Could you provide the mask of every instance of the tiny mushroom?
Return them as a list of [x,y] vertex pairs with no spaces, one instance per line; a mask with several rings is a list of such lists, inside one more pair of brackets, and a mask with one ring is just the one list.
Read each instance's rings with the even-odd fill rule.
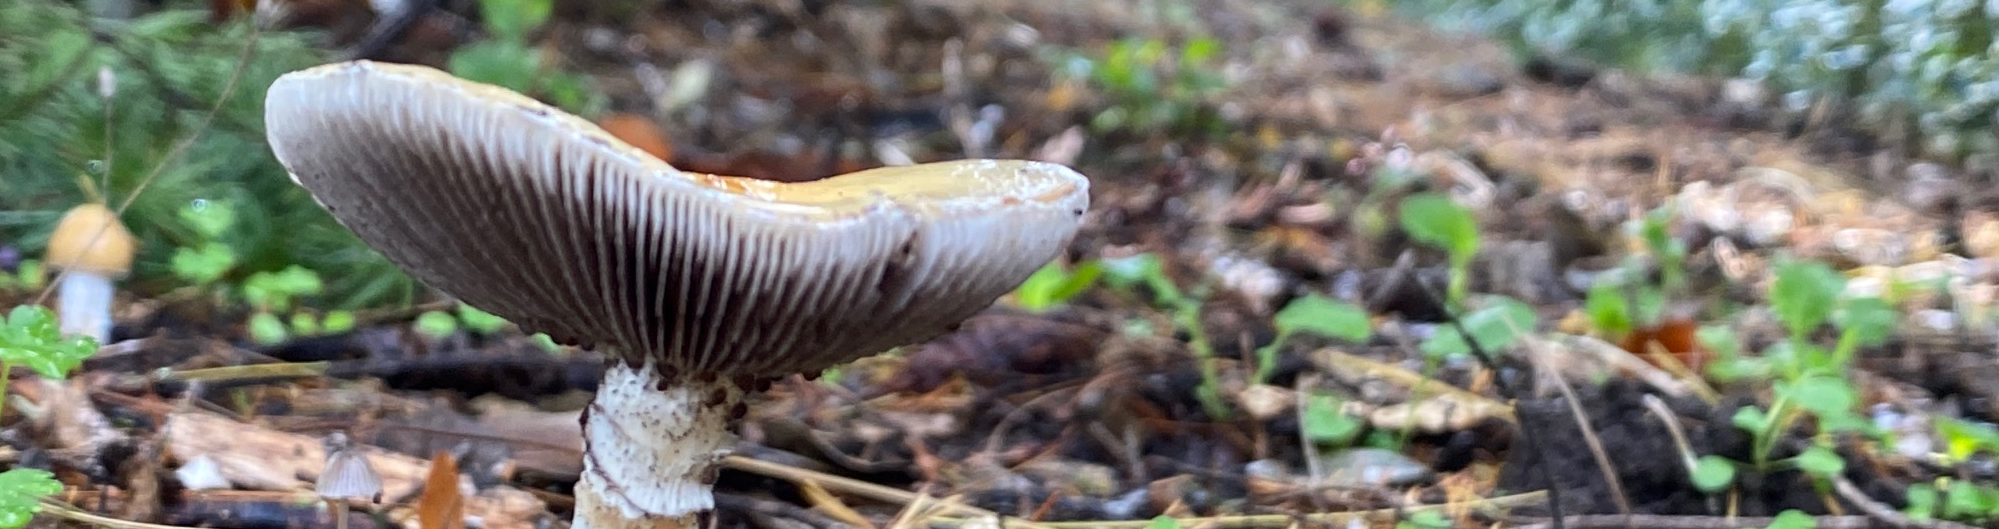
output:
[[117,214],[103,204],[92,202],[74,207],[59,220],[51,235],[44,260],[46,266],[60,274],[56,287],[58,324],[63,334],[89,336],[101,345],[109,341],[112,325],[111,306],[115,292],[113,282],[129,273],[136,250],[136,240],[119,220]]
[[730,443],[729,424],[744,413],[742,398],[779,378],[805,373],[938,336],[985,308],[1064,251],[1089,204],[1087,178],[1060,164],[1012,160],[972,160],[872,169],[799,184],[683,172],[611,136],[596,125],[519,94],[419,66],[353,61],[288,73],[270,86],[266,106],[267,134],[272,150],[295,180],[352,232],[423,282],[451,296],[564,342],[597,349],[613,359],[584,417],[585,469],[576,489],[575,527],[694,527],[713,509],[712,482]]

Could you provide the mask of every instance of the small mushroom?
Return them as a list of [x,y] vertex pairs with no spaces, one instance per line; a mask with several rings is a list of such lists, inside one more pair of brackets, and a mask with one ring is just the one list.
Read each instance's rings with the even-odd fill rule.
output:
[[115,291],[113,282],[129,273],[136,250],[136,240],[119,220],[117,214],[103,204],[91,202],[74,207],[59,220],[50,238],[44,262],[51,270],[60,273],[56,288],[58,325],[65,335],[91,336],[100,345],[108,342],[112,326],[111,305]]
[[273,151],[295,180],[352,232],[423,282],[472,305],[571,344],[596,348],[614,359],[584,417],[585,468],[576,490],[575,527],[693,527],[713,506],[712,483],[745,394],[791,374],[807,373],[944,334],[1025,280],[1071,241],[1089,201],[1086,177],[1058,164],[1008,160],[973,160],[873,169],[801,184],[682,172],[582,120],[512,91],[466,81],[427,67],[355,61],[288,73],[270,87],[266,104],[267,135]]

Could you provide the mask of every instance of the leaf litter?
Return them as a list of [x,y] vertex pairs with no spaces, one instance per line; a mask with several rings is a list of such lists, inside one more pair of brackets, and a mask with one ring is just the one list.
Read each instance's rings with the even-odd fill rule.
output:
[[[616,112],[602,122],[684,169],[797,182],[870,166],[981,153],[1069,162],[1095,178],[1087,227],[1047,275],[952,335],[774,386],[744,418],[737,453],[718,480],[721,525],[760,528],[961,526],[1006,521],[1055,527],[1241,525],[1535,522],[1560,495],[1564,513],[1783,518],[1799,511],[1836,523],[1922,498],[1922,482],[1968,471],[1983,430],[1956,421],[1994,417],[1990,350],[1999,203],[1952,180],[1950,170],[1891,150],[1830,151],[1834,131],[1753,105],[1711,105],[1726,87],[1713,81],[1590,71],[1581,80],[1538,77],[1491,44],[1380,17],[1370,5],[1212,0],[1144,4],[940,0],[871,4],[753,1],[680,3],[618,18],[600,7],[564,7],[541,44],[606,87]],[[541,527],[563,523],[581,452],[576,416],[602,362],[589,351],[549,351],[516,329],[422,332],[413,317],[373,319],[351,331],[257,347],[237,330],[168,307],[124,312],[116,338],[66,386],[11,383],[33,412],[9,439],[16,466],[71,484],[60,513],[111,508],[135,522],[227,526],[332,526],[314,509],[296,507],[325,465],[324,436],[348,434],[381,479],[381,502],[350,502],[359,525]],[[1850,348],[1854,387],[1807,376],[1772,390],[1712,373],[1766,373],[1838,356],[1768,357],[1855,324],[1878,330]],[[1596,278],[1624,270],[1685,275],[1678,305],[1584,310]],[[1826,429],[1840,416],[1903,431],[1897,440],[1858,436],[1820,446],[1770,402],[1791,391]],[[1654,230],[1684,252],[1677,270],[1629,262],[1661,253],[1628,230],[1664,204],[1675,213]],[[1878,292],[1892,310],[1832,309],[1847,291]],[[1795,455],[1798,469],[1738,469],[1733,462]],[[420,57],[421,34],[391,43],[385,54]],[[7,472],[0,487],[47,487],[37,474]],[[1949,424],[1953,437],[1906,425]],[[1134,102],[1131,90],[1174,97]],[[1612,313],[1625,335],[1603,333]],[[199,480],[160,471],[201,469]],[[1127,49],[1106,59],[1086,50]]]

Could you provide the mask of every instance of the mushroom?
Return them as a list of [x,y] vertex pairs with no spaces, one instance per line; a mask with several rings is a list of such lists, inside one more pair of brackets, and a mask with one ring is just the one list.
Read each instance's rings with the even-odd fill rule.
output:
[[422,282],[461,301],[567,343],[597,349],[612,360],[584,417],[585,469],[576,488],[575,527],[694,527],[713,507],[712,482],[730,443],[729,424],[744,414],[743,397],[781,377],[807,373],[947,333],[1054,259],[1071,240],[1089,203],[1087,178],[1060,164],[1009,160],[969,160],[867,170],[798,184],[683,172],[613,137],[594,124],[508,90],[463,80],[423,66],[353,61],[287,73],[269,88],[265,115],[270,148],[295,180],[344,226]]
[[119,220],[117,214],[103,204],[91,202],[73,207],[58,222],[50,238],[44,261],[47,266],[60,273],[56,287],[58,324],[62,334],[90,336],[100,345],[108,343],[112,326],[111,305],[115,293],[113,282],[129,273],[136,250],[136,240]]

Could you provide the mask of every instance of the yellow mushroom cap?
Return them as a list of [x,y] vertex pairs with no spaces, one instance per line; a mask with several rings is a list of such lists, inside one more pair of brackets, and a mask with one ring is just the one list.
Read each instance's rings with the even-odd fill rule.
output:
[[60,219],[51,236],[44,261],[48,267],[98,274],[110,277],[121,277],[129,272],[136,252],[136,239],[120,222],[116,213],[102,204],[88,203],[73,207]]
[[465,81],[428,67],[359,61],[321,66],[284,75],[270,87],[266,103],[267,135],[274,153],[301,186],[351,231],[424,283],[490,312],[568,342],[611,347],[633,362],[648,360],[672,374],[771,377],[811,371],[937,336],[986,307],[1060,253],[1074,235],[1089,201],[1087,178],[1064,166],[1030,161],[975,160],[875,169],[804,183],[784,183],[682,172],[575,116],[498,87]]

